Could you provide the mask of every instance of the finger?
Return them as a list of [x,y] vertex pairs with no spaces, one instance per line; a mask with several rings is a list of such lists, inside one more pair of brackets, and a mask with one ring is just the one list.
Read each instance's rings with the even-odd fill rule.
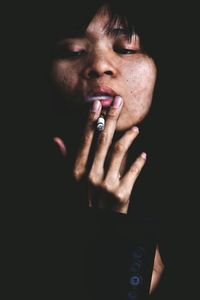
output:
[[120,183],[120,187],[124,190],[126,191],[126,196],[125,198],[129,199],[135,182],[141,171],[146,161],[146,153],[143,152],[136,160],[131,166],[128,171],[122,178]]
[[67,152],[66,145],[65,145],[63,140],[59,137],[54,137],[53,140],[58,147],[60,151],[63,156],[64,157],[68,156],[67,155]]
[[101,109],[101,105],[100,101],[96,100],[97,101],[94,101],[89,112],[88,119],[85,130],[83,134],[83,138],[81,144],[81,145],[78,151],[76,160],[74,166],[74,175],[77,180],[78,180],[82,177],[85,172],[87,163],[92,142],[94,135],[94,124],[98,118],[100,114]]
[[120,172],[122,165],[124,159],[126,155],[129,148],[135,139],[139,132],[139,128],[135,126],[130,129],[131,130],[126,131],[126,132],[122,138],[118,140],[114,146],[109,165],[106,177],[105,178],[105,182],[110,181],[111,183],[118,182],[119,176],[122,171]]
[[92,172],[100,171],[101,174],[104,167],[104,163],[108,152],[109,147],[110,147],[115,130],[117,121],[122,107],[122,99],[120,96],[116,96],[106,116],[105,128],[104,129],[100,134],[97,140],[96,151],[93,164],[91,171]]

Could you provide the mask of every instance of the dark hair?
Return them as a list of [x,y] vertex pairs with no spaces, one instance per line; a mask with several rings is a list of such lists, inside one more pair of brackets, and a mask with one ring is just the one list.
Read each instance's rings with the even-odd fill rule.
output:
[[[110,21],[108,24],[108,29],[117,23],[127,27],[130,38],[135,31],[140,37],[141,43],[143,48],[146,53],[155,58],[157,49],[156,42],[158,39],[158,30],[160,30],[161,25],[162,15],[156,13],[159,7],[155,7],[152,3],[148,4],[149,2],[124,0],[120,2],[111,0],[106,1],[104,0],[99,0],[93,1],[89,0],[81,1],[73,0],[69,5],[66,1],[62,2],[57,1],[49,4],[44,13],[41,12],[41,20],[43,31],[43,36],[49,49],[54,46],[56,41],[63,37],[77,35],[85,30],[93,17],[102,7],[106,5],[110,16]],[[40,33],[41,35],[41,28],[39,28]]]
[[[79,34],[85,30],[93,17],[104,5],[107,8],[110,16],[109,22],[107,25],[107,29],[117,23],[127,28],[130,36],[135,32],[139,35],[143,50],[154,59],[158,68],[158,73],[155,91],[154,92],[154,98],[157,97],[157,86],[159,86],[160,60],[162,52],[161,50],[162,44],[161,36],[167,37],[166,36],[162,29],[162,25],[165,23],[165,19],[160,12],[159,7],[152,2],[123,0],[122,2],[111,0],[99,0],[93,1],[89,0],[81,1],[73,0],[70,4],[65,1],[63,2],[57,1],[49,3],[45,10],[40,9],[40,22],[37,18],[37,23],[42,25],[38,27],[38,33],[41,38],[41,58],[40,71],[43,64],[45,72],[44,75],[44,81],[48,78],[49,72],[48,67],[54,53],[56,41],[63,37],[71,36]],[[148,113],[148,117],[145,117],[145,121],[143,124],[147,123],[152,114],[155,110],[152,109],[158,101],[153,101],[153,104],[151,108],[151,114]],[[64,108],[58,109],[64,114]],[[49,95],[53,98],[51,89]]]

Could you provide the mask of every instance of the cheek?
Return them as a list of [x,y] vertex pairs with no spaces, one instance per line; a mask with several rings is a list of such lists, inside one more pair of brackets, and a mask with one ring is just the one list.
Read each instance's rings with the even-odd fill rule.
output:
[[54,84],[62,91],[66,93],[67,92],[72,92],[77,84],[78,80],[78,77],[74,70],[72,71],[71,67],[65,64],[59,63],[55,63],[52,65],[51,72],[51,77]]
[[134,64],[127,75],[126,80],[127,90],[131,96],[136,97],[142,97],[146,95],[151,94],[154,88],[156,77],[156,69],[155,65],[151,59],[147,58],[146,58]]
[[125,97],[124,107],[121,114],[121,118],[119,124],[122,129],[126,123],[127,127],[132,126],[140,122],[145,116],[148,112],[151,105],[156,78],[156,68],[154,63],[149,58],[140,62],[134,64],[131,69],[129,67],[129,73],[126,73],[126,78],[124,86],[124,92],[125,90],[124,99]]

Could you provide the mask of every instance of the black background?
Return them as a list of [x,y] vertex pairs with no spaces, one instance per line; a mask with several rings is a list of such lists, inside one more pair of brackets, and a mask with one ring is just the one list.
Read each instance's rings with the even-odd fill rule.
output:
[[[198,157],[199,153],[197,144],[199,136],[198,129],[199,75],[198,31],[197,16],[198,9],[190,2],[167,4],[166,15],[167,25],[164,29],[161,39],[161,47],[165,49],[164,55],[165,61],[165,72],[162,76],[161,90],[163,97],[156,109],[160,112],[160,123],[154,125],[160,127],[160,138],[162,165],[165,177],[164,189],[158,186],[159,192],[163,197],[158,205],[162,218],[165,222],[164,230],[165,238],[165,250],[168,254],[170,266],[166,271],[159,289],[153,299],[192,299],[198,285],[197,281],[198,275],[197,261],[198,225],[199,214],[197,208],[199,198],[198,193]],[[6,96],[4,101],[8,106],[8,115],[5,126],[6,132],[6,138],[4,144],[6,149],[5,172],[8,183],[3,203],[6,204],[4,230],[6,241],[6,265],[4,278],[10,282],[17,282],[17,272],[20,268],[19,259],[23,261],[22,257],[21,244],[24,248],[24,230],[27,226],[29,217],[35,208],[37,202],[34,188],[40,181],[45,180],[45,167],[48,162],[47,146],[42,138],[46,134],[43,117],[43,113],[46,108],[42,101],[44,91],[41,86],[41,75],[39,71],[40,57],[34,34],[38,31],[37,12],[30,7],[16,4],[5,9],[5,35],[6,55],[3,59],[6,63],[6,69],[3,75],[6,79]],[[10,278],[10,273],[14,274]],[[155,144],[159,141],[155,140]]]

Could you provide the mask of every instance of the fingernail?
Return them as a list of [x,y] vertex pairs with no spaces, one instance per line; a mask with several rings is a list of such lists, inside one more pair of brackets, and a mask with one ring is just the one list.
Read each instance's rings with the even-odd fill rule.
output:
[[116,96],[114,99],[113,104],[112,102],[112,107],[115,108],[119,108],[122,102],[122,98],[120,96]]
[[100,101],[99,100],[95,100],[92,104],[91,108],[90,106],[90,111],[93,112],[98,112],[100,108]]
[[131,128],[134,132],[139,132],[139,128],[136,126],[135,126]]
[[66,145],[65,145],[63,140],[59,137],[54,137],[53,139],[55,143],[59,148],[59,149],[64,157],[68,154],[67,153]]
[[145,152],[144,151],[141,155],[142,158],[145,159],[146,159],[147,156]]

